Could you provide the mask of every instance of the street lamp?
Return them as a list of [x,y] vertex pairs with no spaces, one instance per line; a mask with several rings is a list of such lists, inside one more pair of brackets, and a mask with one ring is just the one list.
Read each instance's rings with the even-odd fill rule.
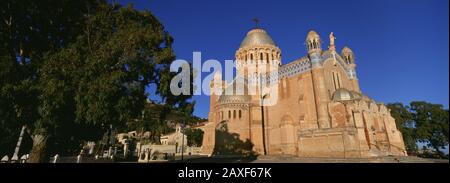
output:
[[182,140],[181,149],[181,161],[185,160],[184,159],[184,137],[185,125],[185,121],[183,121],[183,125],[182,123],[180,131],[182,135],[181,136]]
[[[262,135],[263,147],[264,155],[267,155],[266,145],[265,134],[265,122],[264,107],[265,106],[261,105],[262,122]],[[261,101],[262,99],[261,104],[263,104],[263,100],[265,99],[267,95],[263,95],[265,96],[262,96]]]
[[262,78],[262,74],[260,74],[260,87],[261,103],[260,102],[261,108],[261,114],[262,124],[261,122],[262,128],[262,136],[263,150],[263,154],[266,155],[267,155],[265,135],[265,129],[264,106],[264,102],[263,104],[265,97],[266,99],[267,94],[263,95],[263,90],[262,86],[263,82]]

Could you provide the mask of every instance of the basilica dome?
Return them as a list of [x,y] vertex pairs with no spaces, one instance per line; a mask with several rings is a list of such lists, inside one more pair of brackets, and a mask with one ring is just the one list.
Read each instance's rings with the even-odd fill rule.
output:
[[248,47],[265,45],[269,45],[276,46],[274,42],[270,36],[269,36],[265,30],[261,29],[253,29],[247,33],[247,35],[241,43],[240,48]]

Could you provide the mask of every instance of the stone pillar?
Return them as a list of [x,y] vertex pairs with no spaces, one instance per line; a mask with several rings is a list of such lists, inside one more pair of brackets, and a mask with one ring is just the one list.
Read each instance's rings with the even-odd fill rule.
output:
[[330,100],[326,90],[325,83],[324,75],[324,71],[320,61],[321,60],[319,52],[312,52],[314,53],[310,53],[310,57],[312,66],[312,71],[311,71],[313,83],[314,94],[315,98],[316,110],[317,114],[318,126],[320,128],[330,128],[330,122],[328,112],[328,104]]

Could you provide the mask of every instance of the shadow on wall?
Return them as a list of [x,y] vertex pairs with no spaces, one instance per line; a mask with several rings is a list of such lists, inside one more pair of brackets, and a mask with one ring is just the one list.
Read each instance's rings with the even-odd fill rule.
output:
[[216,137],[214,150],[213,155],[215,156],[219,155],[232,156],[239,156],[247,158],[256,158],[257,156],[256,152],[253,151],[253,146],[254,146],[247,138],[244,142],[239,138],[239,134],[235,133],[229,133],[226,123],[222,123],[222,124],[216,128]]

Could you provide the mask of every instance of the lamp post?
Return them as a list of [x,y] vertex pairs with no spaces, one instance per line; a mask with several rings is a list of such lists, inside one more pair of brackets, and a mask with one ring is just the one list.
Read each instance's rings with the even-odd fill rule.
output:
[[182,140],[181,149],[181,161],[185,160],[184,159],[184,135],[185,121],[183,121],[183,123],[181,127],[180,131],[182,135],[181,136]]
[[260,106],[261,104],[261,114],[262,124],[261,122],[262,128],[262,136],[263,150],[263,154],[266,155],[267,155],[265,135],[265,128],[264,107],[263,103],[265,98],[267,95],[263,95],[262,86],[263,82],[262,78],[262,74],[260,74],[260,89],[261,101]]

